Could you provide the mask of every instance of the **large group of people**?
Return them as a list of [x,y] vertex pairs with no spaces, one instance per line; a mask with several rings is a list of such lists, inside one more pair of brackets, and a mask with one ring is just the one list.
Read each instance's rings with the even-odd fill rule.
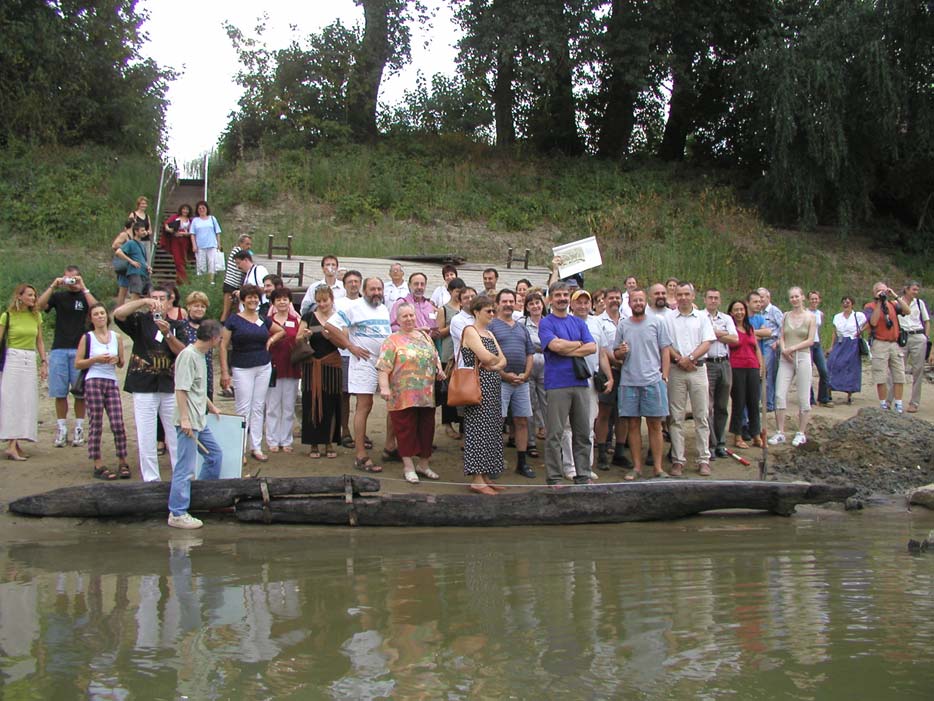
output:
[[[127,367],[123,390],[131,395],[141,479],[160,480],[157,441],[163,441],[173,470],[169,525],[195,529],[201,522],[187,514],[189,482],[199,450],[204,456],[203,478],[219,474],[219,447],[204,417],[214,411],[214,360],[218,362],[220,391],[234,397],[235,412],[245,418],[247,451],[256,461],[267,462],[269,453],[291,453],[296,422],[310,459],[337,459],[339,446],[352,449],[354,469],[377,474],[389,460],[402,462],[402,477],[411,484],[440,478],[431,465],[438,420],[451,440],[462,441],[463,471],[472,492],[492,497],[504,489],[496,482],[506,468],[505,442],[515,449],[515,474],[536,479],[532,459],[544,456],[545,483],[589,484],[612,465],[624,467],[626,480],[684,475],[691,443],[696,473],[710,476],[712,462],[734,450],[785,442],[790,389],[796,390],[793,447],[805,444],[812,406],[833,406],[833,392],[844,393],[848,404],[861,389],[862,357],[868,354],[880,408],[911,413],[918,411],[925,361],[929,359],[928,312],[914,281],[898,293],[880,281],[861,311],[852,297],[843,297],[827,354],[821,345],[821,294],[792,286],[784,313],[764,287],[722,306],[721,291],[673,278],[643,287],[630,275],[621,287],[587,291],[581,276],[559,279],[557,258],[550,279],[539,288],[523,279],[513,288],[500,286],[496,269],[483,270],[483,290],[472,289],[449,264],[429,297],[429,276],[392,264],[387,281],[341,268],[336,255],[322,258],[322,279],[309,286],[296,310],[291,289],[252,260],[250,237],[242,236],[228,254],[220,322],[208,319],[209,296],[193,291],[182,301],[177,289],[150,284],[141,242],[152,230],[142,197],[114,245],[115,258],[127,263],[117,279],[121,290],[113,314],[90,293],[77,266],[70,265],[40,295],[32,285],[19,284],[0,320],[4,365],[0,381],[0,432],[9,460],[27,460],[22,441],[37,441],[38,380],[46,377],[56,413],[54,446],[86,444],[93,476],[106,481],[132,477],[117,369]],[[193,210],[186,205],[163,228],[173,236],[169,249],[182,257],[198,252],[198,271],[212,285],[220,228],[204,201]],[[378,459],[367,430],[376,399],[386,402],[385,447]],[[479,389],[478,400],[449,402],[450,377],[460,367]],[[101,452],[104,413],[109,420],[118,462],[107,468]],[[41,312],[55,312],[54,340],[47,354],[43,340]],[[774,412],[774,431],[767,437],[761,405]],[[69,394],[73,395],[74,431],[68,433]],[[664,459],[666,435],[671,445],[667,470]],[[111,329],[111,317],[130,343]]]

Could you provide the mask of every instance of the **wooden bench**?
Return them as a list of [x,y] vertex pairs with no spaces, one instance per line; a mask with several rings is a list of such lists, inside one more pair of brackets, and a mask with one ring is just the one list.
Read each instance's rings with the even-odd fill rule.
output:
[[511,269],[513,262],[524,262],[523,269],[529,269],[530,255],[530,249],[526,248],[523,258],[514,255],[514,247],[508,247],[506,265],[507,269]]
[[268,237],[268,258],[274,258],[274,252],[284,252],[286,255],[286,259],[291,260],[292,256],[293,235],[287,235],[287,244],[280,246],[274,246],[274,235],[270,234]]

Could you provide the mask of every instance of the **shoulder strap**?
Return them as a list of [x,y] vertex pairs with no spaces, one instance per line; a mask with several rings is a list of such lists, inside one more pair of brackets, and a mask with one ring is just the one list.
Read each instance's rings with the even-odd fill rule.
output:
[[92,332],[86,332],[86,346],[85,359],[90,358],[90,349]]

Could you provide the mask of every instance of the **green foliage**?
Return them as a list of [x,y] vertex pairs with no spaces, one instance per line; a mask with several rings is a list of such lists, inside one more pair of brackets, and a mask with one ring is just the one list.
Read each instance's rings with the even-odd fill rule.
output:
[[34,143],[71,145],[93,143],[154,155],[163,145],[166,85],[175,75],[138,54],[145,37],[141,27],[147,15],[136,10],[137,0],[56,1],[8,0],[0,5],[0,146],[17,139]]

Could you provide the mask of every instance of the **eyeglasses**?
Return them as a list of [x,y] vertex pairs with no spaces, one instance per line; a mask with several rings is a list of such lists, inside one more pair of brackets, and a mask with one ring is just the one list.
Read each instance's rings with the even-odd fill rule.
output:
[[483,312],[486,313],[491,314],[495,314],[495,310],[491,308],[492,309],[484,309]]

